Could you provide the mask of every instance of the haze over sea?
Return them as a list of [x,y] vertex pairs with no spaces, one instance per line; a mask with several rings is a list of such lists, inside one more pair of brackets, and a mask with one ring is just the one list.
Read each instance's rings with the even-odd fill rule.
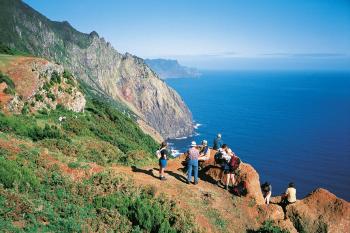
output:
[[272,183],[273,195],[278,195],[283,192],[290,181],[296,182],[298,198],[302,198],[314,189],[318,187],[326,188],[338,196],[350,201],[350,72],[274,71],[239,71],[221,72],[214,72],[204,72],[200,78],[186,79],[170,79],[165,81],[178,91],[190,108],[197,123],[201,124],[197,130],[198,135],[184,139],[171,140],[175,148],[184,151],[193,139],[198,143],[203,139],[208,139],[210,147],[216,134],[222,133],[224,142],[245,162],[252,164],[259,174],[261,182],[268,181]]

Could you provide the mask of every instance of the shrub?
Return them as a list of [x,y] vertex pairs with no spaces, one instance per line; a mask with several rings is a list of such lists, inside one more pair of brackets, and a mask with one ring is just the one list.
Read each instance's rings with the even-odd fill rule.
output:
[[24,115],[29,113],[30,109],[28,102],[25,102],[23,107],[21,111],[22,115],[23,113]]
[[0,183],[2,183],[3,184],[5,188],[13,188],[15,184],[19,184],[18,185],[19,190],[23,191],[29,189],[34,189],[34,190],[39,186],[39,182],[33,172],[25,167],[20,166],[15,162],[17,161],[7,160],[1,156],[0,159]]
[[45,82],[43,86],[43,89],[48,92],[50,91],[50,89],[52,86],[50,82]]
[[53,101],[57,100],[56,99],[55,95],[53,93],[49,92],[47,93],[47,97]]
[[65,92],[69,94],[72,94],[73,90],[72,87],[70,87],[66,89]]
[[37,93],[36,95],[35,93],[35,100],[38,101],[42,102],[44,99],[42,95]]
[[8,76],[4,74],[0,71],[0,83],[5,82],[9,88],[15,89],[15,85],[11,78]]
[[15,95],[15,93],[16,93],[14,89],[8,87],[4,89],[4,93],[10,95]]
[[269,220],[270,221],[265,221],[261,227],[257,230],[249,230],[246,232],[251,233],[290,233],[286,230],[282,229],[277,226],[275,226],[273,221]]
[[29,55],[28,53],[15,49],[1,43],[0,44],[0,54],[16,55]]
[[53,71],[51,75],[50,83],[51,82],[60,84],[61,82],[61,78],[57,71]]
[[11,78],[8,76],[4,74],[0,71],[0,83],[5,82],[7,86],[4,90],[4,93],[10,95],[15,95],[15,85]]
[[69,164],[68,162],[68,167],[70,168],[77,169],[75,168],[80,168],[80,166],[81,168],[80,163],[76,162],[70,162]]

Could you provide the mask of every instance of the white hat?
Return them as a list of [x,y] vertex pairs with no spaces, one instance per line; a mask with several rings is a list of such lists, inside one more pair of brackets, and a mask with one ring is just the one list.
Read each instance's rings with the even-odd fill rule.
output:
[[191,147],[193,147],[197,146],[195,141],[192,141],[191,143]]
[[221,134],[220,133],[216,135],[218,136],[216,137],[221,138]]
[[202,143],[203,145],[207,145],[208,141],[207,143],[207,140],[203,140]]

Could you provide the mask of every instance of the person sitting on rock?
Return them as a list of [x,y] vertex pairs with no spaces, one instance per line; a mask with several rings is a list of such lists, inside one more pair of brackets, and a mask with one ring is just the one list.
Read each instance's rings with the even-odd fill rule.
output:
[[297,199],[296,198],[296,190],[295,186],[293,182],[290,182],[288,187],[285,193],[283,195],[282,193],[281,201],[281,205],[284,212],[284,219],[287,219],[287,216],[286,211],[287,213],[286,207],[290,204],[291,204],[295,203]]
[[220,132],[214,140],[213,147],[214,150],[217,150],[222,147],[223,143],[224,144],[221,137],[221,136]]
[[210,159],[210,150],[208,144],[209,143],[205,140],[203,140],[202,143],[201,148],[200,146],[199,156],[198,160],[201,161],[206,161]]
[[270,200],[272,193],[272,187],[270,183],[269,182],[265,182],[261,187],[263,195],[265,202],[265,204],[269,205]]
[[170,154],[169,150],[167,149],[168,145],[167,142],[162,142],[160,148],[157,152],[157,155],[159,159],[159,176],[160,180],[166,180],[165,173],[165,169],[167,165],[167,161],[168,157]]
[[187,180],[187,184],[190,184],[192,177],[192,170],[194,174],[194,183],[195,185],[198,184],[198,163],[199,151],[197,148],[196,142],[194,141],[192,141],[191,146],[187,153],[188,158],[187,159]]

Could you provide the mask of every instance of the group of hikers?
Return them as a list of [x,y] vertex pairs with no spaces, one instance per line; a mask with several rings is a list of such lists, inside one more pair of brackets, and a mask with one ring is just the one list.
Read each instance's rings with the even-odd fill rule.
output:
[[[238,195],[245,195],[244,191],[246,192],[245,182],[239,190],[235,177],[239,174],[239,167],[241,163],[241,159],[223,142],[221,134],[218,134],[214,140],[212,149],[216,151],[214,158],[215,164],[221,168],[221,172],[220,177],[216,184],[220,186],[223,176],[226,176],[224,187],[224,189],[229,190],[230,183],[232,183],[232,191]],[[206,140],[203,140],[201,144],[197,145],[195,141],[192,141],[189,149],[185,152],[186,158],[187,178],[186,183],[190,184],[192,180],[192,174],[194,177],[194,185],[198,185],[198,172],[202,162],[208,161],[210,158],[211,151]],[[160,147],[156,153],[159,160],[159,180],[166,180],[165,174],[165,170],[167,166],[167,161],[171,153],[168,149],[168,145],[167,142],[162,142]],[[294,183],[290,182],[286,191],[286,192],[281,195],[281,205],[284,211],[286,210],[286,206],[295,202],[296,200],[296,189]],[[264,199],[266,204],[269,205],[272,192],[272,185],[268,182],[264,182],[261,187]]]

